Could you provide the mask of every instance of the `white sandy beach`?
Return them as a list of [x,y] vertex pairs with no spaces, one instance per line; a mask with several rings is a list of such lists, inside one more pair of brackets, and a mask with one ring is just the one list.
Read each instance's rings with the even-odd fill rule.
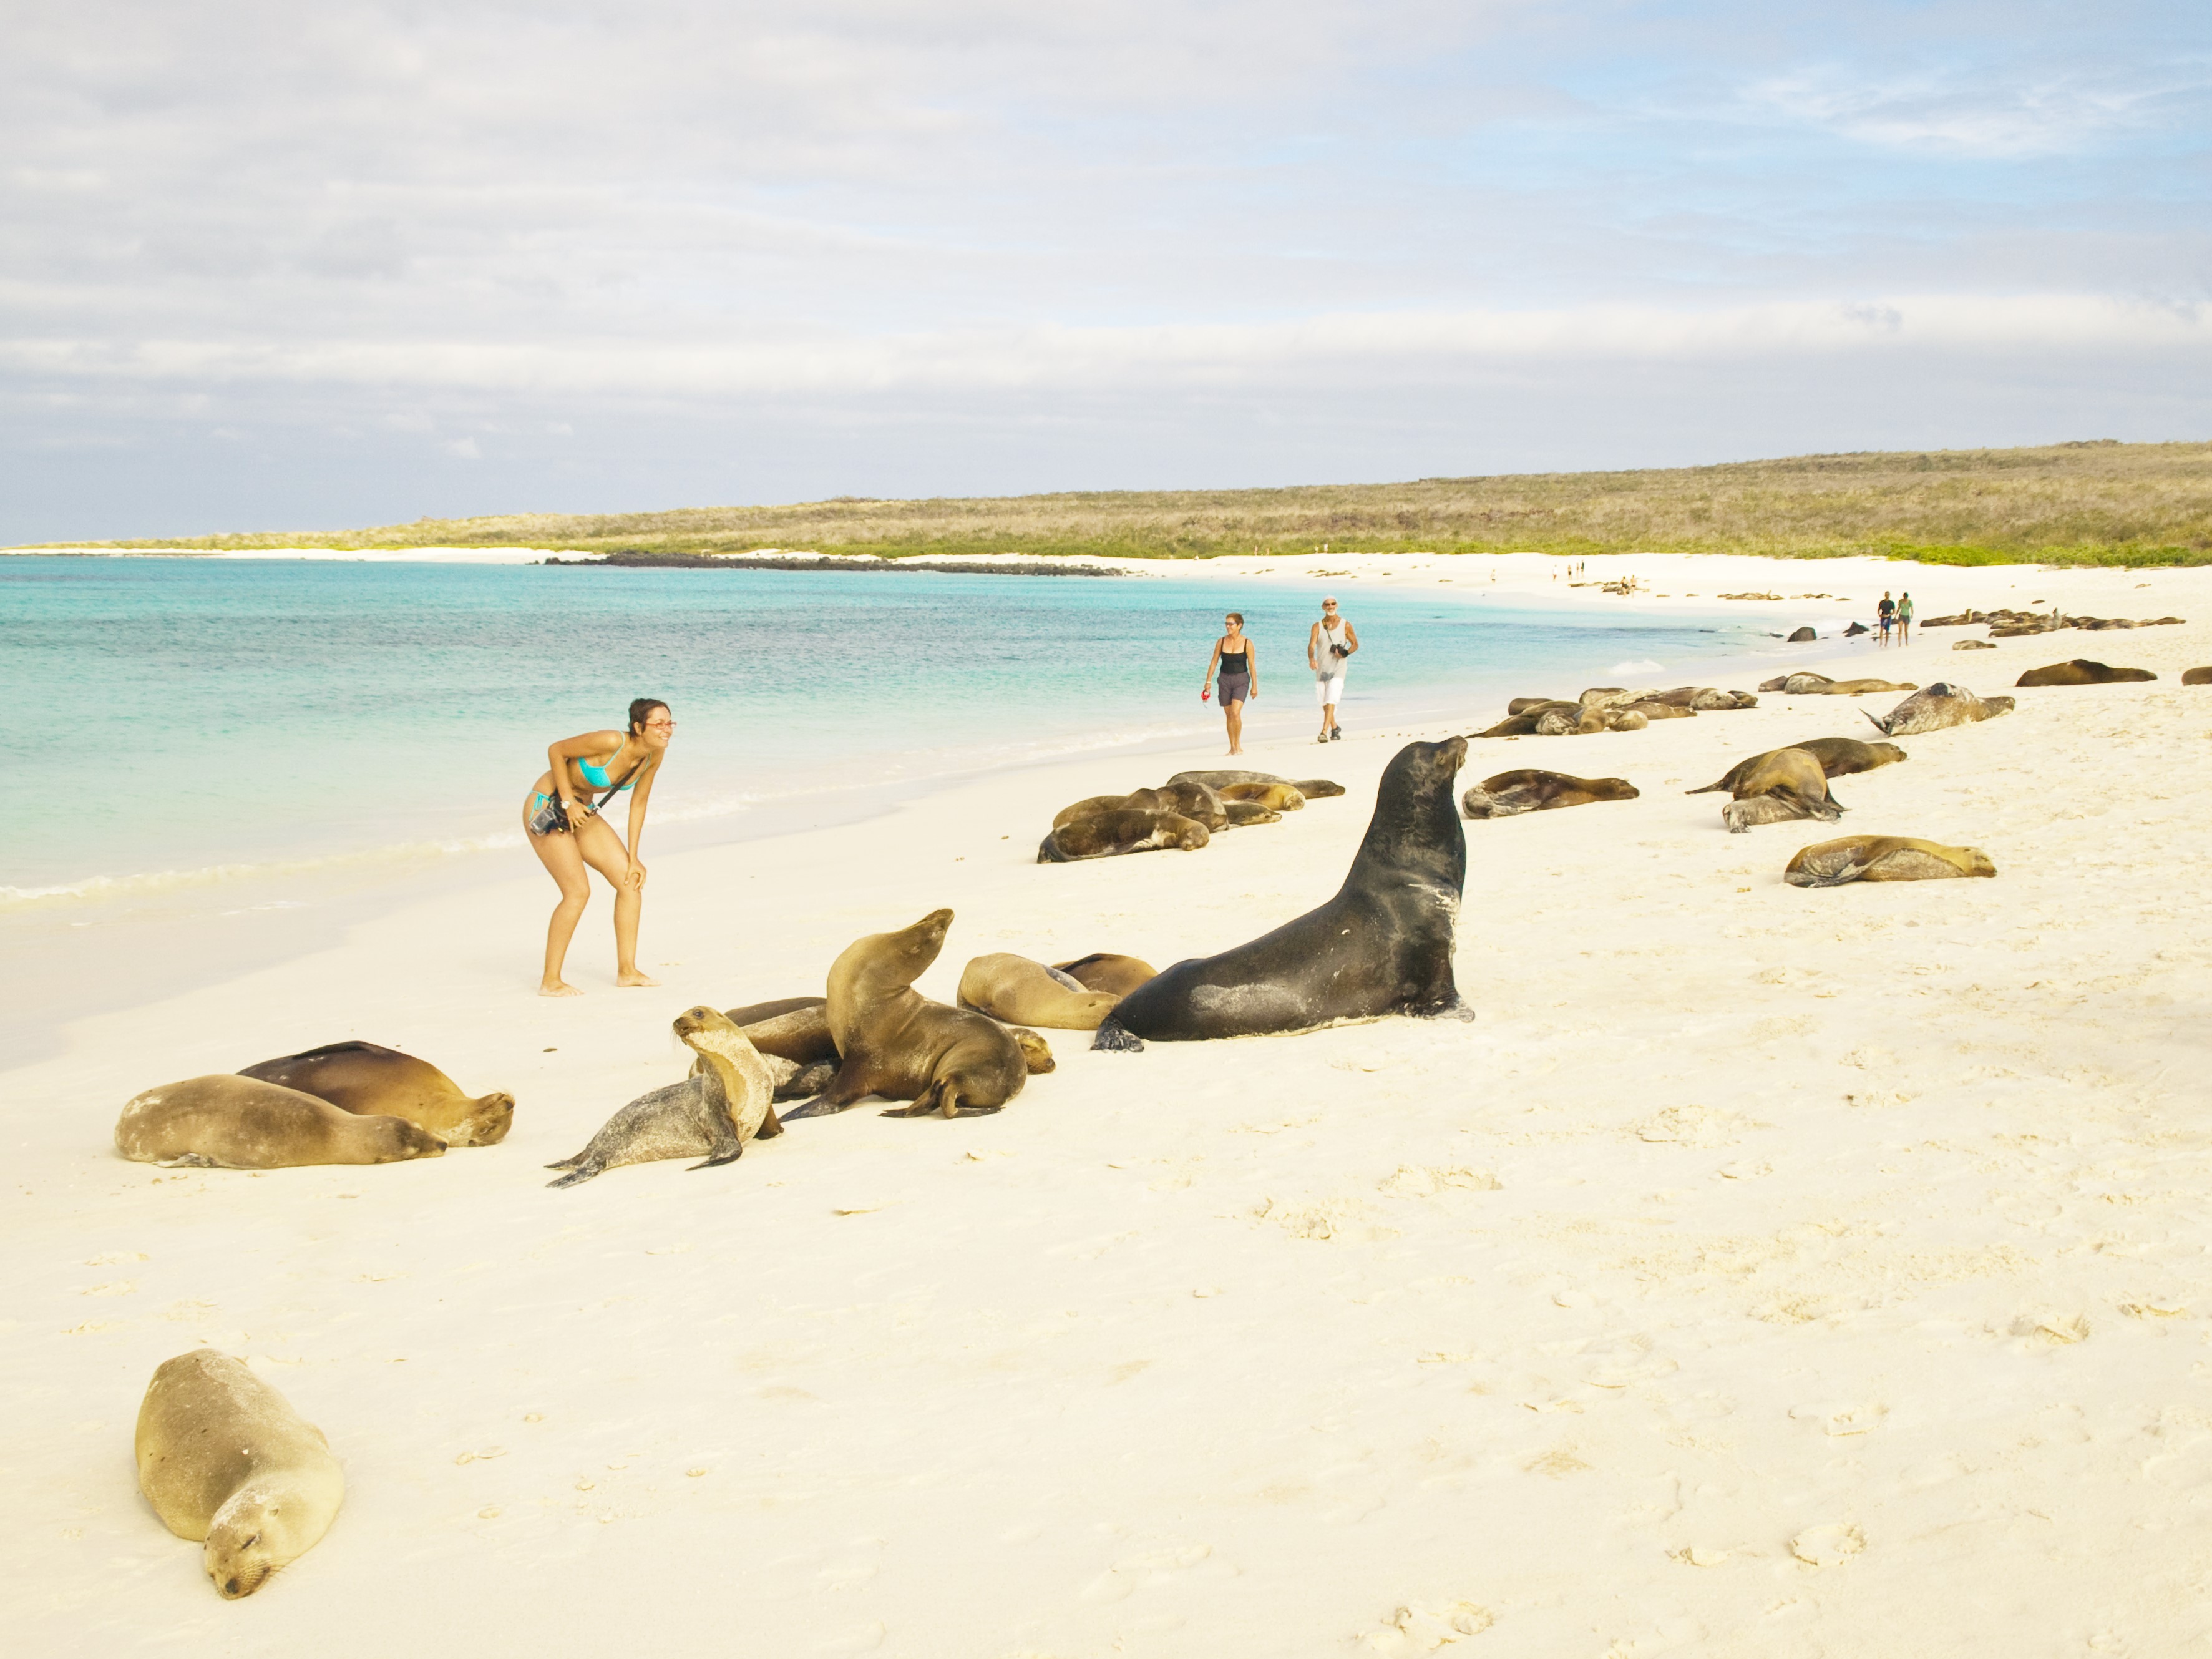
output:
[[[1808,652],[1801,666],[2008,692],[2021,669],[2079,656],[2157,671],[2155,684],[2021,691],[2014,715],[1901,741],[1910,762],[1835,782],[1845,820],[1723,833],[1717,796],[1685,796],[1746,754],[1804,737],[1856,735],[1902,697],[1783,698],[1626,734],[1474,743],[1461,784],[1523,765],[1631,779],[1641,800],[1471,825],[1457,976],[1480,1017],[1095,1055],[1085,1033],[1048,1033],[1060,1063],[995,1118],[806,1121],[716,1171],[653,1163],[555,1193],[541,1165],[577,1150],[617,1106],[689,1069],[668,1023],[683,1009],[814,991],[845,944],[950,905],[958,918],[924,990],[946,1000],[971,955],[1128,952],[1162,965],[1254,937],[1335,891],[1397,747],[1498,719],[1261,747],[1246,764],[1350,790],[1205,850],[1040,868],[1034,848],[1059,805],[1216,762],[1218,743],[1144,764],[1090,757],[963,785],[865,823],[651,859],[643,957],[662,990],[613,990],[602,888],[570,960],[580,1000],[532,995],[550,886],[521,852],[497,882],[358,928],[340,948],[232,979],[79,1024],[60,1057],[0,1075],[10,1132],[1,1466],[16,1515],[0,1591],[14,1651],[236,1655],[860,1653],[974,1659],[1449,1652],[1522,1656],[2171,1655],[2212,1639],[2212,1296],[2208,910],[2212,690],[2178,682],[2212,656],[2212,571],[1979,570],[1654,556],[1590,560],[1590,581],[1638,574],[1649,597],[1569,588],[1555,559],[1256,560],[1252,579],[1370,584],[1443,582],[1619,607],[1700,607],[1745,589],[1777,628],[1869,614],[1882,588],[1911,590],[1923,618],[1972,605],[2190,619],[2185,626],[2045,635],[1954,653],[1978,627]],[[504,1145],[384,1168],[173,1173],[118,1160],[109,1138],[122,1101],[149,1085],[356,1036],[404,1049],[520,1103]],[[244,1357],[325,1432],[348,1468],[348,1502],[330,1536],[247,1601],[225,1604],[137,1492],[131,1424],[155,1365],[202,1344]],[[1780,880],[1791,852],[1842,832],[1914,835],[1987,850],[1997,879],[1797,891]],[[1310,708],[1304,676],[1276,673],[1268,693]]]

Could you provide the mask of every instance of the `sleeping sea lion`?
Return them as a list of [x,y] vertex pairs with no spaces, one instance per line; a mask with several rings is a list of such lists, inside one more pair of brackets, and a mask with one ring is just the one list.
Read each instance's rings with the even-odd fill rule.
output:
[[1516,717],[1523,713],[1548,706],[1562,699],[1547,697],[1518,697],[1509,700],[1506,711],[1509,717]]
[[1997,648],[1993,642],[1986,640],[1962,639],[1954,642],[1952,648],[1954,651],[1964,650],[1994,650]]
[[2074,659],[2068,662],[2031,669],[2022,674],[2015,682],[2018,687],[2058,686],[2150,681],[2157,680],[2155,673],[2139,668],[2117,668],[2087,659]]
[[1285,783],[1260,784],[1228,784],[1217,792],[1224,807],[1231,802],[1241,802],[1256,804],[1273,813],[1279,814],[1304,809],[1306,796],[1294,786]]
[[1534,811],[1638,798],[1640,791],[1622,778],[1586,779],[1546,771],[1524,769],[1498,774],[1469,789],[1462,798],[1462,813],[1468,819],[1503,818]]
[[1755,708],[1758,704],[1758,696],[1747,692],[1704,687],[1697,690],[1689,705],[1692,710],[1699,712],[1729,711]]
[[1758,689],[1762,692],[1781,692],[1796,682],[1802,682],[1806,689],[1835,683],[1829,677],[1810,671],[1791,671],[1760,684]]
[[1896,682],[1870,678],[1832,681],[1821,675],[1790,675],[1781,688],[1787,695],[1822,695],[1854,696],[1887,691],[1911,691],[1917,688],[1911,682]]
[[1119,998],[1157,975],[1158,970],[1147,962],[1130,956],[1103,953],[1095,954],[1054,965],[1055,971],[1063,972],[1089,991],[1109,993]]
[[1731,833],[1743,833],[1757,825],[1808,818],[1833,822],[1844,809],[1828,794],[1826,774],[1819,759],[1802,749],[1778,750],[1762,757],[1732,786],[1735,798],[1722,809],[1723,820]]
[[1248,826],[1279,822],[1282,815],[1256,802],[1237,800],[1222,802],[1224,820],[1223,828]]
[[2212,667],[2201,667],[2184,670],[2180,683],[2185,686],[2197,686],[2212,684]]
[[903,930],[862,937],[841,954],[829,972],[828,1003],[830,1029],[843,1058],[834,1080],[820,1095],[786,1113],[787,1121],[837,1112],[872,1094],[915,1103],[895,1115],[996,1112],[1019,1093],[1034,1063],[1010,1029],[986,1016],[930,1001],[912,989],[913,982],[933,963],[943,947],[954,912],[940,908]]
[[1164,808],[1200,823],[1210,831],[1224,828],[1228,821],[1222,798],[1208,785],[1192,778],[1175,778],[1152,790]]
[[371,1043],[348,1040],[240,1068],[240,1074],[316,1096],[349,1113],[401,1117],[430,1131],[451,1148],[493,1145],[506,1138],[513,1121],[514,1097],[502,1091],[470,1098],[440,1069],[424,1060]]
[[1982,698],[1965,688],[1938,681],[1907,698],[1886,717],[1866,716],[1887,736],[1908,735],[1992,718],[2014,710],[2015,700],[2007,695]]
[[1085,798],[1063,808],[1054,816],[1052,826],[1055,830],[1066,823],[1080,819],[1123,808],[1127,805],[1129,798],[1127,795],[1101,795]]
[[1182,961],[1129,993],[1100,1026],[1094,1048],[1141,1048],[1141,1040],[1183,1040],[1300,1030],[1334,1021],[1395,1014],[1468,1016],[1452,975],[1455,928],[1465,877],[1466,843],[1451,785],[1466,756],[1466,738],[1407,745],[1384,769],[1370,826],[1340,890],[1328,902],[1261,937],[1212,957]]
[[[1850,738],[1821,738],[1788,745],[1815,756],[1827,778],[1856,774],[1907,759],[1907,753],[1893,744],[1885,742],[1869,745]],[[1779,751],[1769,751],[1740,762],[1715,784],[1684,792],[1692,795],[1711,792],[1734,792],[1736,782]]]
[[1787,864],[1784,879],[1790,886],[1831,887],[1856,881],[1884,881],[1995,876],[1994,863],[1980,849],[1956,847],[1908,838],[1854,835],[1802,848]]
[[417,1125],[393,1115],[358,1116],[299,1090],[234,1073],[202,1076],[149,1089],[125,1103],[115,1128],[115,1144],[124,1158],[173,1167],[264,1169],[325,1164],[368,1165],[443,1156],[445,1142]]
[[1158,850],[1200,850],[1207,845],[1210,836],[1205,826],[1176,813],[1123,808],[1056,826],[1040,845],[1036,863],[1071,862]]
[[1623,718],[1632,714],[1647,722],[1650,720],[1693,717],[1697,711],[1688,705],[1647,700],[1638,700],[1632,703],[1615,706],[1607,711],[1611,715]]
[[1246,770],[1214,770],[1181,772],[1170,780],[1170,785],[1187,781],[1195,781],[1218,791],[1224,785],[1237,784],[1289,784],[1310,800],[1344,796],[1345,787],[1328,779],[1286,779],[1275,775]]
[[133,1439],[140,1489],[160,1519],[177,1536],[203,1544],[203,1568],[225,1600],[253,1595],[275,1572],[319,1543],[334,1521],[344,1498],[344,1473],[321,1430],[299,1416],[286,1400],[238,1360],[210,1347],[165,1360],[156,1369],[142,1401]]
[[708,1155],[696,1169],[727,1163],[741,1156],[746,1139],[772,1137],[781,1131],[772,1106],[774,1085],[769,1067],[735,1022],[712,1008],[696,1005],[672,1022],[677,1035],[704,1061],[684,1081],[650,1091],[617,1111],[580,1153],[544,1167],[568,1172],[547,1186],[558,1189],[586,1182],[611,1168],[648,1161]]
[[1015,954],[999,953],[972,959],[963,970],[957,991],[959,1005],[1006,1022],[1063,1029],[1093,1030],[1119,999],[1118,996],[1089,991],[1067,974]]

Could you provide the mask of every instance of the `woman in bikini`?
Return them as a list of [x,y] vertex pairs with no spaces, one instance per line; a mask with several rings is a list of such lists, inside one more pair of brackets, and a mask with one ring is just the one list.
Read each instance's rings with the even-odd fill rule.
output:
[[[562,893],[549,924],[540,995],[551,997],[582,994],[562,979],[565,955],[591,894],[586,865],[599,871],[614,889],[618,986],[652,986],[658,982],[639,971],[635,961],[636,934],[647,872],[638,855],[650,792],[676,726],[665,703],[641,698],[629,705],[627,731],[599,730],[559,741],[548,749],[549,765],[526,802],[523,816],[528,841]],[[632,790],[627,844],[599,815],[599,808],[623,790]]]
[[1257,692],[1256,660],[1249,639],[1243,635],[1243,614],[1232,612],[1225,615],[1226,635],[1217,639],[1206,671],[1202,692],[1212,685],[1218,665],[1222,711],[1225,717],[1231,755],[1244,753],[1241,745],[1244,702]]

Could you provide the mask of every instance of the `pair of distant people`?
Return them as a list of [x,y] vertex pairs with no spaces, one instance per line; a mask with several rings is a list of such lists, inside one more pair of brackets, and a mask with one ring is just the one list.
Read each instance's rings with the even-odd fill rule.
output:
[[1877,608],[1881,645],[1889,644],[1893,627],[1898,631],[1899,646],[1909,643],[1909,634],[1914,614],[1913,602],[1908,589],[1895,601],[1886,589]]
[[[1360,649],[1356,630],[1339,612],[1339,601],[1332,595],[1322,601],[1322,617],[1310,626],[1308,644],[1309,668],[1314,672],[1322,720],[1316,742],[1340,740],[1342,735],[1335,712],[1342,697],[1349,658]],[[1229,612],[1224,618],[1225,634],[1216,640],[1202,684],[1201,698],[1210,695],[1218,674],[1231,755],[1242,754],[1243,704],[1258,694],[1256,656],[1241,612]]]

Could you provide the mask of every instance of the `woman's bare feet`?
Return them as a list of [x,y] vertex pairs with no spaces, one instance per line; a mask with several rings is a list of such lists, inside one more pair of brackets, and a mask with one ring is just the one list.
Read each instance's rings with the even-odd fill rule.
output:
[[633,969],[618,974],[615,984],[621,987],[657,987],[659,982],[640,971]]
[[574,997],[583,994],[579,989],[562,981],[557,981],[551,985],[542,985],[538,993],[541,997]]

